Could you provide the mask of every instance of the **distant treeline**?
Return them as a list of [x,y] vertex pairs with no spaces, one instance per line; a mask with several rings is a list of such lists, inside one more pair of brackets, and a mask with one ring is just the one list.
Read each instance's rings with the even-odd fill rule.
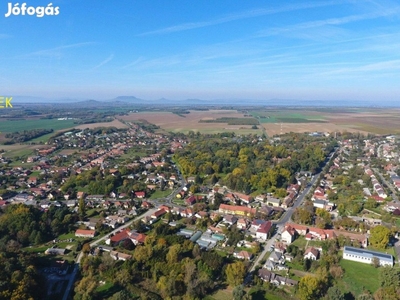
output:
[[224,117],[215,119],[209,120],[201,120],[198,122],[205,123],[226,123],[229,125],[259,125],[259,121],[253,118],[235,118]]
[[190,114],[190,111],[186,110],[173,110],[172,113],[177,115],[181,117],[186,117],[185,114]]
[[112,122],[113,120],[114,119],[106,118],[94,118],[90,119],[85,119],[74,121],[74,124],[88,124],[97,123]]
[[19,132],[8,133],[4,136],[10,140],[5,142],[4,144],[11,144],[29,141],[29,140],[45,135],[53,132],[53,129],[35,129],[31,130],[26,130]]

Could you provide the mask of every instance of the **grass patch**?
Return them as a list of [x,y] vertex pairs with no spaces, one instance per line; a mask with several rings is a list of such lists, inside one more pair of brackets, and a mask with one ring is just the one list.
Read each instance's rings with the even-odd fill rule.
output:
[[184,200],[177,199],[173,199],[172,202],[175,204],[181,205],[185,205],[185,204]]
[[341,281],[341,284],[345,291],[350,291],[355,295],[359,295],[366,289],[373,293],[379,288],[379,281],[377,280],[379,273],[379,268],[376,268],[371,265],[342,259],[340,262],[341,267],[344,269],[344,275]]
[[43,253],[50,247],[48,246],[42,246],[38,247],[28,247],[24,248],[24,251],[31,253]]
[[75,234],[75,232],[72,232],[68,233],[62,234],[57,237],[58,240],[61,241],[72,239],[76,239]]
[[223,289],[219,290],[209,298],[206,299],[213,300],[211,299],[218,300],[232,300],[233,298],[232,289],[228,287],[227,289]]
[[160,190],[156,190],[150,197],[149,199],[165,198],[165,197],[169,196],[172,192],[172,190],[168,190],[162,191]]
[[296,246],[300,249],[304,249],[305,248],[307,244],[307,239],[306,241],[305,237],[301,236],[297,238],[292,244]]

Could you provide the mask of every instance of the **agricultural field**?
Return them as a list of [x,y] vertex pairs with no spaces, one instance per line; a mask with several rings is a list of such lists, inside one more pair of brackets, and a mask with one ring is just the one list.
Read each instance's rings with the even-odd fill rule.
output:
[[6,120],[2,119],[0,122],[0,133],[7,132],[13,132],[26,130],[39,129],[52,129],[55,131],[68,128],[74,127],[74,120],[68,120],[46,119],[38,119],[16,120]]
[[[252,129],[250,125],[228,125],[228,123],[213,122],[213,120],[221,120],[222,118],[226,118],[231,121],[236,118],[236,119],[241,120],[245,117],[243,113],[240,113],[235,110],[210,110],[208,111],[192,111],[184,116],[180,116],[170,112],[144,112],[134,113],[121,117],[122,120],[127,121],[136,121],[145,120],[160,127],[164,130],[170,132],[187,132],[192,131],[204,133],[235,132],[239,134],[248,134],[253,133],[258,134],[262,134],[262,130],[258,129]],[[252,120],[251,116],[249,119]]]
[[92,129],[100,127],[114,127],[118,129],[124,129],[129,127],[117,119],[116,119],[110,122],[94,123],[88,124],[74,125],[76,126],[72,126],[77,129]]
[[[393,134],[400,133],[400,109],[346,108],[307,108],[291,109],[263,108],[259,110],[252,110],[240,112],[236,110],[224,110],[192,111],[188,114],[182,116],[169,112],[138,112],[120,118],[125,121],[135,121],[144,120],[161,127],[164,131],[179,132],[198,131],[202,133],[233,132],[238,134],[261,133],[265,133],[269,136],[273,136],[290,132],[359,132],[363,134],[371,133],[376,134]],[[248,119],[250,124],[255,120],[260,123],[257,130],[251,129],[250,125],[227,125],[233,121],[243,122],[244,119]],[[228,120],[223,124],[221,120]]]

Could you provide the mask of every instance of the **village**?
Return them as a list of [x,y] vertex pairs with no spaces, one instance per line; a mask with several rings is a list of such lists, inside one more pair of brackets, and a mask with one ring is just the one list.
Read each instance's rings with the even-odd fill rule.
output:
[[[137,124],[130,123],[130,129],[109,132],[89,130],[67,132],[54,138],[47,148],[38,150],[37,155],[29,157],[17,166],[3,168],[0,174],[3,179],[0,207],[4,209],[9,205],[22,204],[37,207],[45,211],[52,207],[67,207],[73,212],[85,212],[85,218],[77,222],[73,233],[69,234],[67,241],[62,237],[53,241],[44,253],[62,258],[70,251],[69,259],[76,260],[81,249],[76,243],[82,244],[103,237],[103,241],[91,249],[86,249],[87,254],[94,256],[107,251],[113,260],[132,260],[129,244],[133,247],[144,244],[147,236],[159,223],[172,228],[176,234],[195,243],[204,251],[216,251],[222,255],[245,261],[249,271],[254,271],[261,280],[279,286],[296,286],[305,270],[297,270],[303,261],[309,262],[317,261],[324,256],[323,241],[340,240],[343,246],[340,251],[342,259],[362,263],[394,266],[400,254],[400,247],[396,240],[400,213],[400,203],[398,199],[400,188],[400,179],[398,175],[399,149],[396,139],[392,136],[361,141],[339,140],[338,145],[326,160],[324,169],[320,173],[303,172],[296,174],[296,182],[287,186],[285,195],[275,195],[271,193],[252,195],[237,192],[219,184],[205,185],[198,184],[198,176],[184,177],[172,159],[175,150],[183,148],[189,141],[183,137],[175,138],[155,133]],[[389,253],[370,246],[371,229],[384,225],[391,228],[390,239],[387,246],[393,250]],[[343,186],[355,186],[363,194],[353,198],[353,203],[346,204],[341,195]],[[100,187],[80,183],[89,172],[95,172],[92,178],[101,173],[104,180],[111,179]]]

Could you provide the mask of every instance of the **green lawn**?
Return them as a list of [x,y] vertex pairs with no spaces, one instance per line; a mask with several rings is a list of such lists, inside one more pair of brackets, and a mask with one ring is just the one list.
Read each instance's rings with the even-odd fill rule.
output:
[[304,236],[299,236],[292,244],[296,246],[300,249],[304,249],[307,243],[307,241]]
[[153,199],[162,198],[169,196],[172,192],[172,190],[167,190],[169,189],[162,191],[161,190],[157,190],[151,195],[149,199]]
[[379,272],[379,268],[376,268],[371,265],[342,259],[340,263],[344,271],[343,279],[338,283],[345,292],[351,291],[354,295],[358,295],[362,293],[364,289],[366,289],[373,293],[379,288],[379,283],[378,278]]
[[27,247],[23,249],[24,251],[34,253],[43,253],[50,247],[48,246],[42,246],[38,247]]
[[70,232],[72,233],[63,234],[59,236],[58,235],[58,240],[63,240],[72,238],[75,239],[75,232]]

